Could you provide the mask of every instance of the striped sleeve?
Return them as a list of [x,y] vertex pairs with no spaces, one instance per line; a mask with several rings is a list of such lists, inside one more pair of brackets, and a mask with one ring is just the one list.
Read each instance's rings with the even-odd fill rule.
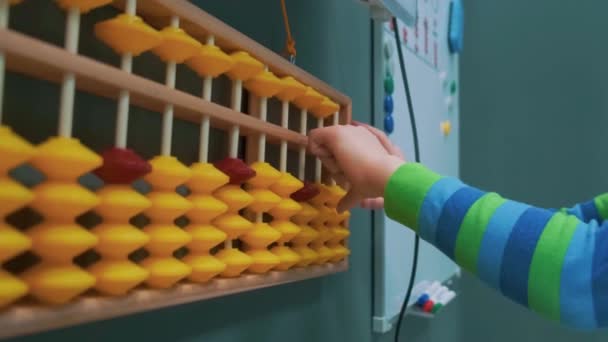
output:
[[385,193],[385,207],[388,216],[418,232],[422,238],[434,245],[464,268],[512,300],[548,318],[579,329],[587,330],[608,327],[608,224],[601,223],[608,215],[608,195],[603,195],[567,210],[552,211],[505,199],[494,193],[488,193],[466,185],[454,178],[442,177],[419,164],[409,163],[398,169],[389,181]]
[[571,208],[564,208],[560,210],[563,212],[575,216],[581,220],[588,223],[594,220],[601,222],[608,218],[608,193],[596,197],[592,200],[577,204]]

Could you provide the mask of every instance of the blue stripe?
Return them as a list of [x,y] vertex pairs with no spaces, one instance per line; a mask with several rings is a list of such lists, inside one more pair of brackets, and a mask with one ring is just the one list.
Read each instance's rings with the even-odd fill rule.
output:
[[592,277],[593,253],[595,246],[595,237],[597,229],[597,223],[593,220],[591,224],[580,223],[576,228],[565,256],[562,268],[560,287],[560,313],[561,321],[575,327],[583,329],[592,329],[597,327],[595,315],[595,309],[593,301]]
[[436,182],[433,185],[428,192],[424,200],[420,211],[418,224],[420,236],[425,240],[434,245],[436,242],[436,235],[438,222],[443,208],[446,202],[457,190],[461,189],[464,185],[460,180],[450,177],[445,177]]
[[469,209],[478,199],[484,195],[484,192],[471,187],[464,187],[457,191],[446,201],[440,217],[438,223],[436,240],[438,248],[445,254],[452,259],[454,259],[455,247],[457,237],[464,217]]
[[503,262],[500,281],[501,289],[506,296],[527,307],[528,305],[528,283],[530,264],[539,238],[552,215],[551,211],[530,207],[521,216],[515,224],[504,251]]
[[478,264],[477,266],[479,278],[498,290],[500,289],[500,278],[503,256],[505,247],[515,224],[520,217],[530,206],[517,202],[511,201],[507,201],[497,208],[490,220],[487,227],[482,240],[478,257]]
[[591,201],[585,202],[580,205],[581,206],[581,210],[583,214],[583,221],[588,222],[592,220],[601,220],[601,218],[598,211],[594,201],[592,199]]
[[597,230],[593,260],[592,280],[593,288],[593,293],[597,322],[600,327],[608,327],[608,224],[603,224]]

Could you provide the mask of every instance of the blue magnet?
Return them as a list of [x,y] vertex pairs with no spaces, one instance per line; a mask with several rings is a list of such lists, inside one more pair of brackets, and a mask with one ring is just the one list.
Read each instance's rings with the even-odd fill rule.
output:
[[390,115],[385,116],[384,121],[384,129],[387,134],[391,134],[394,130],[394,120],[392,114],[388,114]]
[[450,51],[453,55],[462,52],[463,47],[464,31],[464,10],[462,0],[452,0],[450,7],[449,29],[448,34],[448,42]]
[[384,99],[384,113],[388,115],[393,113],[394,107],[394,103],[393,99],[391,95],[387,95]]

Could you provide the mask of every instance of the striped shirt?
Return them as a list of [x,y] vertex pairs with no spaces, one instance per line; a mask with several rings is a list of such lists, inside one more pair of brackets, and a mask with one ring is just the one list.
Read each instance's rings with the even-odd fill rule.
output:
[[462,267],[514,301],[548,318],[576,328],[589,330],[608,326],[608,220],[608,193],[569,209],[556,210],[544,209],[505,199],[495,193],[487,193],[464,184],[455,178],[443,177],[416,163],[408,163],[397,170],[391,178],[385,191],[385,209],[389,217],[413,229],[424,239],[438,248]]

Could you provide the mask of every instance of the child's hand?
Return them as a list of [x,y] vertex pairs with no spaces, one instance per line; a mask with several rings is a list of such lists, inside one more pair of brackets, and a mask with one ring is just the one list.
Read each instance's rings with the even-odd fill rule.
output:
[[309,134],[309,149],[311,153],[319,158],[335,179],[347,181],[351,186],[349,191],[339,204],[338,210],[343,211],[351,208],[366,199],[373,199],[382,197],[387,182],[395,170],[405,162],[395,148],[384,134],[367,125],[359,124],[355,126],[332,126],[325,128],[312,130]]

